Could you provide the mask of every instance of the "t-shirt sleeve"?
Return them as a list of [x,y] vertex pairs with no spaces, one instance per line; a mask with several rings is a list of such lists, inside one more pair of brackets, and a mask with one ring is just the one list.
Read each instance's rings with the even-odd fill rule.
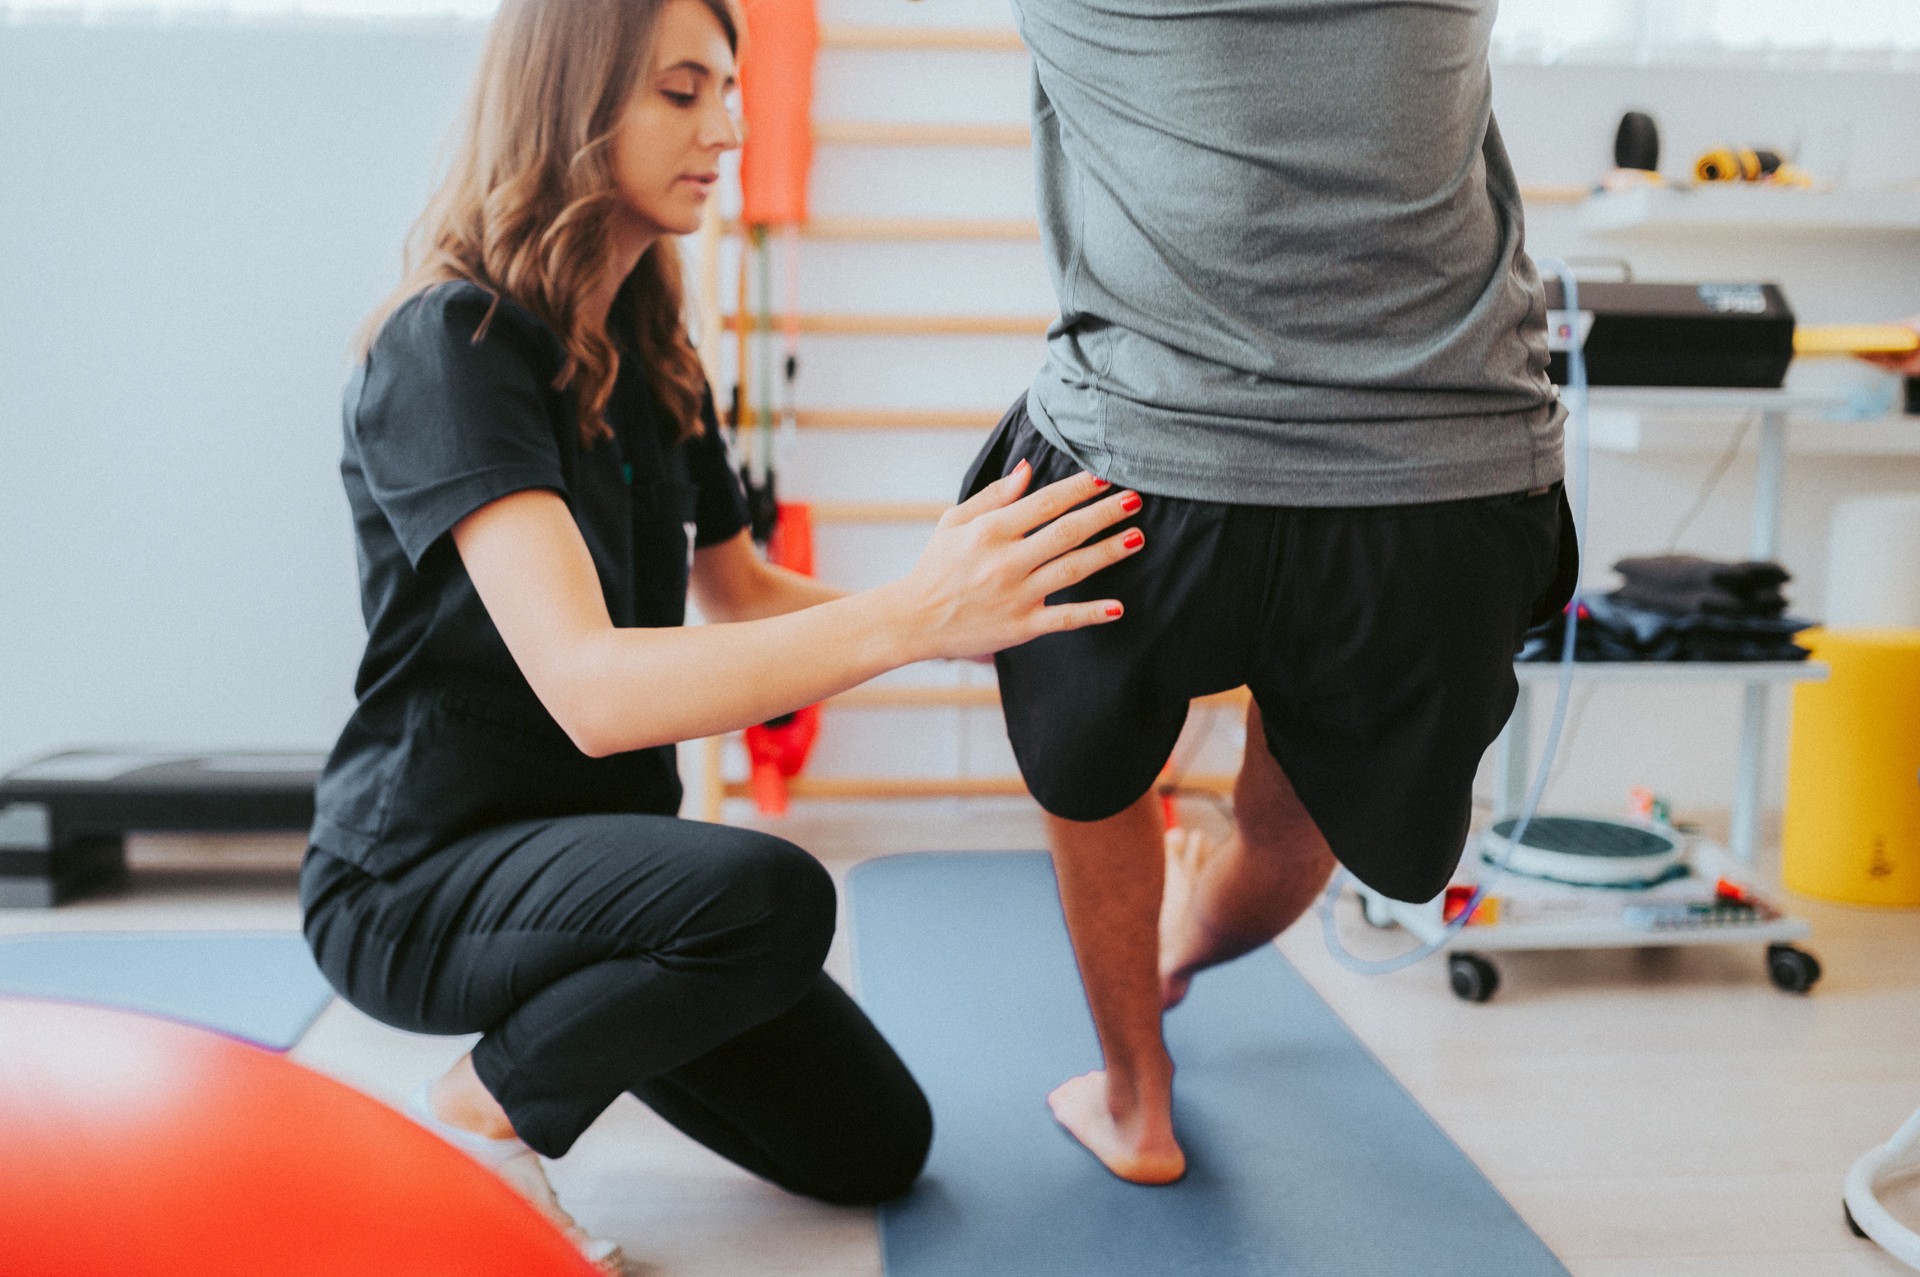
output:
[[688,473],[696,488],[695,545],[704,548],[731,539],[747,526],[748,516],[745,494],[722,437],[715,411],[711,391],[702,395],[701,415],[705,430],[685,444]]
[[408,301],[385,325],[369,356],[361,398],[349,421],[371,497],[388,520],[411,564],[417,568],[430,549],[468,514],[512,492],[544,488],[567,494],[551,400],[542,370],[552,359],[546,334],[505,302],[495,307],[484,338],[474,339],[493,302],[489,294],[472,285],[446,285]]

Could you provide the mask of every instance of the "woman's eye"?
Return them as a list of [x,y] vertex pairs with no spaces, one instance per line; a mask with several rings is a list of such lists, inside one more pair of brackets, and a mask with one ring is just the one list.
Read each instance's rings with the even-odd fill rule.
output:
[[681,107],[691,107],[697,99],[695,94],[691,92],[681,92],[669,90],[663,90],[664,96],[670,101]]

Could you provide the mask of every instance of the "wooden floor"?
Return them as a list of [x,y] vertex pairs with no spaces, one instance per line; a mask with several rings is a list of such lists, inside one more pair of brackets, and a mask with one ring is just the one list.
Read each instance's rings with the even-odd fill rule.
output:
[[[1484,1171],[1578,1277],[1848,1277],[1908,1271],[1843,1227],[1839,1195],[1844,1168],[1920,1106],[1920,915],[1800,903],[1827,976],[1812,997],[1790,998],[1766,983],[1756,948],[1503,955],[1501,994],[1484,1007],[1456,1002],[1435,963],[1386,977],[1361,978],[1332,963],[1311,920],[1282,939],[1281,948],[1362,1039]],[[618,1238],[646,1277],[877,1277],[881,1267],[870,1213],[817,1206],[764,1186],[686,1141],[632,1100],[622,1100],[554,1170],[562,1196],[592,1229]],[[0,912],[0,930],[296,927],[293,879],[298,843],[258,840],[153,841],[137,846],[132,891],[48,913]],[[1038,847],[1038,814],[1024,802],[978,800],[968,803],[820,804],[771,827],[818,854],[838,874],[870,855],[913,850]],[[296,1059],[392,1100],[465,1050],[466,1041],[402,1035],[336,1002],[295,1049]],[[1347,919],[1353,947],[1400,944]],[[1920,1188],[1893,1202],[1906,1218],[1920,1222]],[[837,944],[829,965],[844,978],[844,950]]]

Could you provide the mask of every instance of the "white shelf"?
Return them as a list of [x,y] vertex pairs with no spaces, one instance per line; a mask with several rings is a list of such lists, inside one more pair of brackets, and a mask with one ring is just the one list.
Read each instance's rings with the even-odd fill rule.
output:
[[[1590,419],[1592,449],[1596,452],[1623,455],[1669,455],[1718,454],[1729,445],[1734,424],[1727,420],[1646,420],[1639,412],[1595,408]],[[1786,451],[1795,456],[1864,457],[1920,457],[1920,418],[1896,417],[1865,421],[1798,421],[1787,430]]]
[[[1776,685],[1826,681],[1830,674],[1827,665],[1815,661],[1767,662],[1620,661],[1616,662],[1575,662],[1573,675],[1576,682],[1724,683]],[[1524,685],[1556,684],[1560,675],[1560,662],[1517,662],[1516,675]]]
[[1790,420],[1784,450],[1795,455],[1883,457],[1920,456],[1920,419],[1896,415],[1866,420],[1850,420],[1839,416],[1853,405],[1849,396],[1832,391],[1595,387],[1590,392],[1590,443],[1594,451],[1617,454],[1673,454],[1718,453],[1728,445],[1732,423],[1764,414],[1778,414]]
[[1920,190],[1859,190],[1809,191],[1729,184],[1684,188],[1652,188],[1594,194],[1579,207],[1580,228],[1595,235],[1657,235],[1737,232],[1780,235],[1820,234],[1920,235]]
[[[1691,876],[1639,890],[1566,887],[1513,874],[1501,875],[1491,884],[1491,893],[1504,899],[1501,920],[1489,925],[1469,925],[1447,941],[1444,951],[1500,952],[1581,949],[1773,944],[1805,939],[1811,929],[1804,920],[1789,916],[1689,930],[1652,928],[1628,924],[1623,913],[1628,906],[1691,901],[1705,897],[1720,876],[1744,881],[1749,870],[1717,844],[1697,839],[1689,849]],[[1376,896],[1376,903],[1423,943],[1432,943],[1444,933],[1440,900],[1408,905]],[[1469,846],[1455,881],[1474,882],[1481,868],[1476,839]]]
[[1594,386],[1589,389],[1589,404],[1596,409],[1618,409],[1721,417],[1759,412],[1783,412],[1798,416],[1830,414],[1845,409],[1851,401],[1847,395],[1831,391],[1801,391],[1789,388],[1773,389],[1611,386]]

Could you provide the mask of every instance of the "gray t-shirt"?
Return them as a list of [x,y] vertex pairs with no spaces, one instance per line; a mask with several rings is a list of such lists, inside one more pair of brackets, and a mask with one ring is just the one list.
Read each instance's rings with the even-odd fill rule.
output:
[[1561,478],[1562,411],[1548,379],[1543,294],[1524,247],[1519,191],[1491,114],[1488,46],[1494,0],[1013,0],[1034,65],[1034,136],[1042,233],[1061,310],[1028,405],[1040,433],[1092,471],[1148,493],[1245,504],[1312,506],[1406,504],[1529,489]]

